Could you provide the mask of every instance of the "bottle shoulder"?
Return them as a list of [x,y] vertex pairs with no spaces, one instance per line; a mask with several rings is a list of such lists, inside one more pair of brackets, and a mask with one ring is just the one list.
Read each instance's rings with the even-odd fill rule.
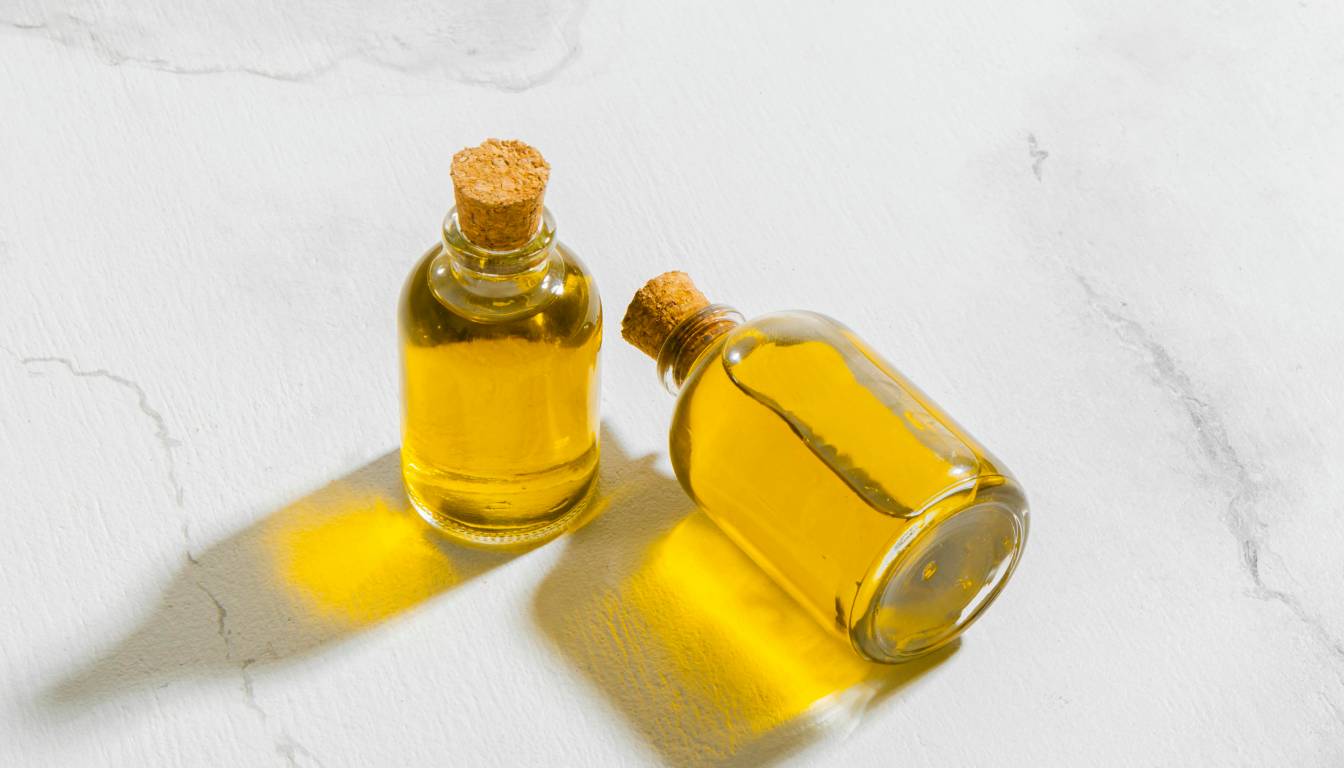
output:
[[522,311],[490,316],[491,300],[484,297],[468,311],[445,301],[442,281],[453,279],[443,270],[444,250],[442,244],[431,247],[412,267],[403,286],[399,304],[398,321],[403,337],[410,343],[428,346],[478,338],[520,338],[580,346],[602,331],[602,307],[596,281],[576,253],[558,242],[554,247],[548,272],[538,291],[545,294],[535,297],[535,304]]
[[742,350],[736,346],[745,341],[785,344],[807,342],[819,342],[840,346],[847,346],[859,340],[849,328],[837,320],[821,313],[804,310],[785,310],[752,317],[732,330],[725,346],[725,353]]
[[810,342],[837,349],[843,355],[856,346],[866,346],[845,326],[835,319],[820,313],[802,310],[787,310],[765,314],[741,322],[706,347],[688,373],[678,398],[686,395],[704,375],[705,371],[721,367],[731,370],[761,349],[782,346],[789,346]]

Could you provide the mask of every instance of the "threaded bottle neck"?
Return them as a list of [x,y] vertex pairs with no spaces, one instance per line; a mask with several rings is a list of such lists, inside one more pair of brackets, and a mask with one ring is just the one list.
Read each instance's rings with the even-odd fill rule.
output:
[[668,391],[675,395],[691,372],[699,358],[722,337],[743,322],[743,316],[729,305],[710,304],[681,320],[663,342],[657,360],[657,368],[660,379]]

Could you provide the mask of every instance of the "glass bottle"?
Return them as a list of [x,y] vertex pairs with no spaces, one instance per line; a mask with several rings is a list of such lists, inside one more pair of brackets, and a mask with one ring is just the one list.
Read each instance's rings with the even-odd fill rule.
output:
[[955,638],[995,599],[1015,569],[1028,533],[1028,513],[1024,493],[1003,465],[849,329],[824,315],[798,311],[774,313],[748,321],[730,307],[709,304],[683,273],[669,273],[651,281],[637,294],[622,325],[626,338],[656,358],[660,377],[677,400],[670,436],[671,461],[681,485],[729,537],[821,623],[845,638],[860,655],[877,662],[900,662],[933,651]]
[[[490,150],[475,170],[485,169],[484,182],[495,183],[491,162],[518,160],[509,153],[536,151],[520,143],[490,141],[454,157],[454,181],[458,204],[445,218],[440,241],[413,268],[402,292],[399,311],[402,382],[402,470],[409,501],[424,519],[451,535],[475,544],[505,546],[539,542],[560,534],[581,511],[593,490],[598,460],[598,368],[602,315],[596,284],[576,255],[557,240],[555,222],[535,189],[532,213],[485,194],[471,196],[471,180],[458,172],[465,154]],[[543,181],[548,168],[536,153]]]

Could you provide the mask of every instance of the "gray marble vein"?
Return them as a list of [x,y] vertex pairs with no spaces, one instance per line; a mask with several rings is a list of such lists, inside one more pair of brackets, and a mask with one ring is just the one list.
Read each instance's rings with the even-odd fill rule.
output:
[[[182,443],[172,435],[161,412],[151,404],[146,391],[137,381],[104,369],[88,370],[80,369],[68,358],[53,356],[22,357],[6,347],[0,348],[30,371],[30,375],[36,375],[41,366],[55,363],[77,378],[92,378],[106,380],[135,394],[139,411],[149,419],[154,429],[154,435],[165,456],[167,483],[173,494],[175,506],[180,510],[185,510],[185,490],[178,476],[175,451]],[[189,519],[184,515],[180,528],[185,556],[191,564],[198,564],[194,555]]]
[[22,357],[19,362],[30,369],[50,364],[56,364],[64,368],[74,377],[106,380],[135,394],[139,411],[150,420],[154,428],[154,435],[163,451],[167,468],[167,481],[173,493],[176,505],[181,509],[184,499],[184,489],[178,477],[175,451],[181,444],[169,431],[165,420],[160,411],[151,405],[145,389],[134,380],[104,369],[87,370],[79,368],[68,358],[52,356]]
[[[215,607],[217,633],[223,643],[225,659],[237,663],[239,678],[239,689],[243,696],[244,704],[257,715],[263,727],[267,727],[272,719],[258,701],[255,691],[255,682],[250,669],[258,659],[250,658],[235,661],[233,644],[228,626],[229,611],[213,591],[202,582],[197,581],[196,585]],[[316,765],[323,765],[322,761],[296,740],[281,725],[274,734],[274,747],[276,754],[282,758],[287,766],[298,766],[298,755],[306,756]],[[192,567],[199,567],[195,560]]]
[[1045,161],[1049,156],[1048,152],[1040,148],[1037,138],[1034,134],[1028,134],[1027,139],[1027,144],[1028,154],[1031,159],[1031,168],[1034,175],[1038,181],[1043,179],[1043,166]]
[[106,7],[81,0],[66,0],[26,16],[11,11],[0,20],[12,33],[38,36],[63,46],[88,51],[109,66],[131,65],[178,75],[246,74],[286,82],[304,82],[320,76],[349,60],[358,60],[406,73],[440,74],[455,81],[509,91],[523,91],[550,81],[576,59],[580,50],[580,30],[588,0],[557,0],[553,2],[459,2],[449,7],[406,2],[379,7],[338,7],[307,0],[292,8],[259,7],[240,25],[236,10],[197,0],[177,4],[154,15],[126,7]]
[[1170,352],[1147,328],[1124,309],[1124,304],[1100,294],[1083,274],[1065,266],[1085,294],[1089,307],[1103,319],[1121,343],[1146,358],[1151,365],[1150,376],[1154,382],[1168,392],[1190,422],[1199,451],[1212,475],[1221,481],[1228,497],[1224,514],[1225,523],[1238,544],[1242,568],[1253,586],[1252,593],[1256,598],[1281,604],[1305,625],[1324,651],[1333,658],[1335,675],[1344,681],[1344,644],[1329,631],[1322,618],[1309,611],[1298,597],[1287,591],[1267,584],[1260,568],[1261,555],[1268,551],[1264,538],[1266,523],[1256,509],[1265,499],[1264,483],[1257,480],[1232,442],[1222,415],[1200,393],[1196,385]]

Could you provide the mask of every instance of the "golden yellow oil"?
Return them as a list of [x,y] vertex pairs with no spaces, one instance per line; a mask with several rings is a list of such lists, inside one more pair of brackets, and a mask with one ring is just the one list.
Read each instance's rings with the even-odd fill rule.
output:
[[557,243],[551,286],[541,306],[521,316],[498,319],[471,318],[446,306],[431,286],[431,265],[443,247],[432,249],[411,273],[401,299],[400,314],[403,402],[402,465],[408,497],[423,517],[452,534],[481,543],[507,543],[541,539],[558,532],[581,509],[592,489],[598,461],[598,354],[601,341],[601,307],[594,282],[573,254]]
[[[756,320],[732,332],[710,349],[683,384],[671,433],[672,461],[686,490],[748,555],[823,623],[848,636],[867,612],[882,656],[914,656],[950,639],[993,595],[1015,561],[1025,531],[1017,512],[1000,506],[965,516],[966,524],[948,525],[992,488],[1017,488],[972,439],[858,340],[838,326],[780,341],[779,329],[814,326],[821,316],[779,317],[758,327]],[[901,550],[917,560],[884,574],[893,552]]]

